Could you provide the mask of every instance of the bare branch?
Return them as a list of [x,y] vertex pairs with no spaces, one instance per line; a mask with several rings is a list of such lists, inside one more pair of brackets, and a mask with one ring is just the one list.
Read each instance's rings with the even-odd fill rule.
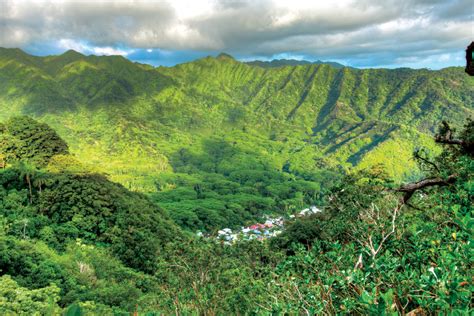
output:
[[402,203],[406,204],[407,202],[417,190],[432,186],[443,186],[448,185],[454,183],[457,178],[457,174],[453,174],[444,179],[440,177],[424,179],[417,182],[407,184],[400,187],[395,191],[401,192],[405,192]]
[[438,185],[447,185],[454,182],[456,180],[457,176],[458,175],[454,174],[449,176],[445,179],[439,177],[435,178],[430,178],[421,180],[417,182],[407,184],[402,186],[396,191],[400,192],[410,192],[418,190],[426,187]]
[[445,137],[439,135],[435,137],[435,142],[445,144],[455,145],[466,146],[467,144],[468,143],[463,140],[459,139],[453,139]]
[[355,270],[363,268],[363,259],[362,252],[359,256],[357,261],[354,267],[354,271]]
[[439,173],[440,173],[440,169],[439,168],[435,163],[424,157],[418,152],[415,152],[414,155],[415,158],[420,160],[424,162],[429,165],[430,165]]

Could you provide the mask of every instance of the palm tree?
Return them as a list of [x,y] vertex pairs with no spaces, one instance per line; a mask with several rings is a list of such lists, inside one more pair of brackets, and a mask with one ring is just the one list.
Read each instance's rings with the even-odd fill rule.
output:
[[[33,187],[35,187],[39,189],[39,195],[43,194],[42,193],[43,186],[47,184],[49,181],[48,182],[47,172],[43,170],[39,169],[41,170],[36,170],[35,176],[33,180]],[[40,207],[40,213],[42,213],[44,212],[44,208],[42,207]]]
[[27,218],[25,218],[21,220],[21,222],[23,225],[23,239],[26,239],[26,229],[29,223],[29,219]]
[[20,174],[20,179],[26,181],[29,191],[29,204],[32,204],[33,197],[32,188],[32,179],[36,173],[37,169],[34,164],[33,164],[26,160],[20,160],[17,166]]
[[43,170],[36,170],[35,174],[35,178],[33,181],[33,186],[38,188],[39,190],[40,195],[42,191],[42,187],[47,183],[47,179],[46,174]]

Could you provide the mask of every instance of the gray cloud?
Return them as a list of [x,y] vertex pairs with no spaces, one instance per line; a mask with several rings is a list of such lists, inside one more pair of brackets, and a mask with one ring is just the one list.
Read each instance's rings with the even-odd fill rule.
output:
[[61,3],[50,1],[45,2],[17,1],[8,0],[1,3],[4,14],[0,13],[0,24],[2,28],[2,35],[1,44],[14,45],[23,45],[33,41],[45,40],[76,39],[82,39],[87,40],[97,45],[113,45],[117,43],[136,44],[140,42],[141,37],[152,43],[158,39],[165,38],[164,33],[169,25],[174,23],[174,10],[168,3],[161,3],[155,5],[151,2],[140,1],[135,4],[130,2],[94,1],[81,2],[77,1],[68,1]]
[[288,12],[286,8],[279,8],[267,2],[257,5],[249,3],[236,9],[225,9],[216,14],[191,21],[191,25],[204,34],[208,34],[219,41],[224,46],[233,49],[240,49],[244,47],[241,43],[256,45],[263,43],[287,39],[294,36],[339,34],[353,31],[362,28],[394,19],[400,14],[401,7],[391,6],[386,7],[378,5],[370,5],[363,1],[353,2],[350,6],[335,6],[331,8],[297,9]]
[[5,0],[0,3],[0,46],[13,47],[26,47],[44,42],[72,45],[75,41],[91,46],[136,49],[153,47],[170,50],[224,51],[241,56],[254,56],[269,57],[282,53],[328,59],[350,60],[354,64],[365,66],[395,63],[399,60],[422,60],[431,56],[443,57],[461,50],[474,38],[473,29],[474,2],[469,0],[435,1],[423,0],[351,1],[317,2],[291,1],[287,4],[281,1],[244,1],[222,0],[206,3],[166,1],[21,1]]

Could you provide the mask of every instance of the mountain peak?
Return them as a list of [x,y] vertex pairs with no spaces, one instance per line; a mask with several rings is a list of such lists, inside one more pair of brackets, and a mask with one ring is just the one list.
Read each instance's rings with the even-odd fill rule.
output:
[[59,56],[71,58],[72,57],[79,58],[84,57],[84,55],[72,49],[70,49],[68,50]]
[[15,56],[29,56],[28,54],[19,48],[8,48],[0,47],[0,54],[4,55]]
[[222,60],[231,59],[229,60],[234,60],[236,59],[232,56],[226,53],[223,52],[219,54],[216,58]]

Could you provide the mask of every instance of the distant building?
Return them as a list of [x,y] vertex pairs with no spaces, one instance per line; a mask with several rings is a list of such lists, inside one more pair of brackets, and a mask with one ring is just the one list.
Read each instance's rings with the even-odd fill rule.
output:
[[318,213],[322,211],[315,206],[311,206],[310,208],[303,209],[303,210],[299,212],[299,216],[305,216]]

